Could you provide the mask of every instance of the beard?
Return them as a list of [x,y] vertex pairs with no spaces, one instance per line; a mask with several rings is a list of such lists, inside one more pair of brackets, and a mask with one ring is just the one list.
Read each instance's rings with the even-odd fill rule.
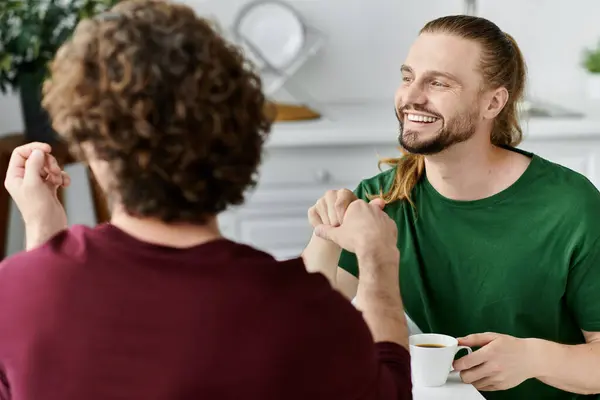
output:
[[440,115],[430,111],[421,106],[415,105],[411,105],[411,110],[424,112],[438,117],[442,122],[442,126],[431,139],[424,140],[420,140],[419,136],[421,132],[412,130],[404,130],[404,112],[409,109],[406,105],[399,109],[394,109],[399,123],[399,133],[398,140],[401,147],[409,153],[414,154],[431,155],[439,153],[453,145],[463,142],[471,138],[475,134],[476,112],[467,111],[460,113],[453,117],[446,120]]

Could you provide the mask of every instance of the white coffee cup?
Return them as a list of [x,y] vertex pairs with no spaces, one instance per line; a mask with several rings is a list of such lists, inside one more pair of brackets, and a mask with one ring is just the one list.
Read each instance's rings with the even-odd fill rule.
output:
[[[409,337],[409,343],[411,359],[412,381],[414,386],[424,386],[428,387],[441,386],[445,384],[452,369],[452,365],[457,352],[462,349],[466,349],[470,355],[472,349],[465,346],[459,346],[456,338],[450,336],[439,334],[417,334]],[[421,347],[424,345],[431,345],[431,347]]]

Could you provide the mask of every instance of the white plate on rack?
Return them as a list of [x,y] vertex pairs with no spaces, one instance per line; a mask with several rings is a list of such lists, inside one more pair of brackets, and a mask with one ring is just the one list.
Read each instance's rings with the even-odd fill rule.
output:
[[262,57],[272,66],[279,69],[284,69],[298,57],[302,50],[305,40],[305,28],[301,20],[292,9],[276,2],[266,2],[257,4],[251,7],[241,16],[237,28],[238,33],[255,49],[260,52]]

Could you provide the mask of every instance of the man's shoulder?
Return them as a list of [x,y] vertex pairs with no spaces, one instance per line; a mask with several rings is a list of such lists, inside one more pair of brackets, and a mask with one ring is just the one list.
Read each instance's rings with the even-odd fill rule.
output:
[[76,284],[73,279],[80,271],[84,270],[85,256],[81,251],[77,251],[78,242],[82,242],[80,228],[72,229],[58,233],[43,245],[28,251],[22,251],[4,259],[0,264],[0,314],[3,314],[0,325],[7,323],[14,324],[22,318],[34,318],[46,315],[54,302],[63,300],[69,288]]
[[[59,232],[44,243],[33,249],[26,251],[20,251],[4,259],[0,264],[3,269],[18,268],[23,267],[48,265],[56,258],[63,258],[64,252],[64,247],[81,241],[87,234],[89,228],[81,226],[75,226]],[[35,263],[39,261],[45,261],[41,264]]]
[[561,222],[560,226],[568,230],[572,230],[571,237],[579,237],[587,242],[591,240],[600,240],[600,200],[600,191],[586,176],[574,170],[546,159],[539,158],[540,166],[538,173],[534,178],[536,190],[532,191],[535,195],[537,202],[544,206],[539,210],[552,214],[554,220],[558,218]]
[[91,229],[83,226],[75,226],[60,232],[41,245],[28,251],[21,251],[4,259],[0,264],[0,286],[6,283],[12,279],[18,279],[25,283],[24,279],[29,276],[33,278],[42,276],[48,271],[59,267],[63,272],[68,265],[74,265],[78,263],[76,256],[78,252],[76,249],[82,247],[84,242],[85,237]]
[[600,209],[600,192],[596,186],[592,183],[588,177],[568,167],[538,156],[536,156],[540,165],[539,174],[536,178],[538,183],[558,200],[570,200],[575,202],[570,204],[571,207],[577,205]]

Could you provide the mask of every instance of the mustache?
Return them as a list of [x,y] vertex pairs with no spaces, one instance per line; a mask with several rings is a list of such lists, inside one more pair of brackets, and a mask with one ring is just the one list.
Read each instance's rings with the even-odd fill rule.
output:
[[403,118],[400,116],[407,111],[416,111],[426,113],[442,119],[444,118],[438,113],[430,110],[423,106],[415,104],[407,104],[399,108],[394,108],[395,115],[399,122],[402,122]]

